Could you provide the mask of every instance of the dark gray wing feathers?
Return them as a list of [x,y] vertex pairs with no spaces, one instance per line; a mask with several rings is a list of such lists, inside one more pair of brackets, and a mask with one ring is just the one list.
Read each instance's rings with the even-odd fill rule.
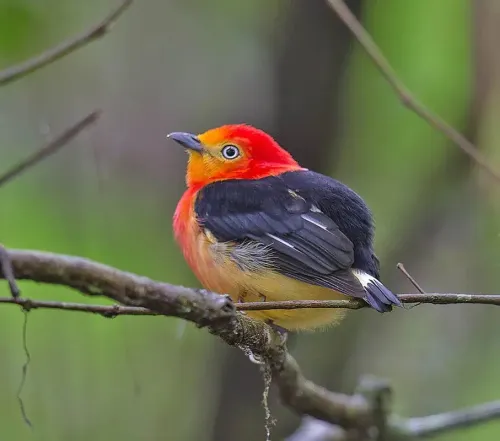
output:
[[[378,262],[372,250],[373,226],[371,214],[361,198],[344,184],[320,174],[305,170],[286,173],[257,180],[226,180],[207,185],[199,192],[195,205],[198,221],[220,241],[240,244],[250,240],[265,245],[272,254],[273,269],[282,274],[310,284],[326,287],[344,294],[362,298],[379,312],[390,311],[392,306],[402,304],[378,279]],[[365,275],[363,285],[350,269],[354,269]],[[247,266],[254,269],[255,265]]]
[[234,182],[223,182],[204,188],[202,197],[197,198],[196,210],[199,221],[206,228],[219,240],[236,242],[250,239],[268,246],[273,255],[275,270],[292,278],[316,285],[327,287],[348,295],[362,296],[367,295],[359,281],[349,270],[354,260],[354,248],[352,243],[340,230],[336,223],[311,202],[300,196],[285,185],[277,176],[271,185],[261,186],[259,181],[239,181],[236,186]]

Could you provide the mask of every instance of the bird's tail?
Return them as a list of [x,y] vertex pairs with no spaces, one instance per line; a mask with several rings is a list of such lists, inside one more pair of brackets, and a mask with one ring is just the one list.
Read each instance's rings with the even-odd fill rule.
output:
[[362,271],[354,270],[353,273],[360,282],[366,292],[364,299],[370,306],[379,312],[387,312],[391,311],[393,306],[401,307],[402,304],[398,297],[395,295],[376,278]]

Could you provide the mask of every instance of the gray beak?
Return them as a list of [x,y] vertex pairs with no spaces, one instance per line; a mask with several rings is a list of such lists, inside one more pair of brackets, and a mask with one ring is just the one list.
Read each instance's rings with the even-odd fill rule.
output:
[[166,137],[175,141],[186,149],[192,150],[200,153],[203,151],[203,147],[198,137],[192,134],[184,132],[173,132],[169,134]]

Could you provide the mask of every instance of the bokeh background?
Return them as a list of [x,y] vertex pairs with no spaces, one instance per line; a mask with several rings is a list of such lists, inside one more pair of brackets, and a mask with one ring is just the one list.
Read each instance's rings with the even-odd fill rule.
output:
[[[383,281],[397,292],[415,291],[395,267],[401,261],[427,291],[498,293],[500,268],[499,190],[456,146],[404,107],[325,2],[320,0],[137,0],[107,37],[30,76],[0,90],[0,171],[5,170],[94,108],[104,109],[102,119],[58,154],[0,190],[0,241],[9,247],[38,249],[84,256],[124,269],[174,283],[198,286],[172,240],[171,217],[184,186],[185,153],[164,138],[170,130],[199,132],[224,123],[248,122],[268,131],[305,166],[343,180],[367,199],[377,223],[376,249],[382,264]],[[92,440],[253,441],[265,439],[263,410],[260,403],[263,384],[257,366],[204,331],[177,319],[128,317],[111,320],[78,313],[35,311],[29,314],[27,337],[32,359],[22,396],[34,430],[24,424],[16,396],[25,357],[21,340],[23,315],[16,307],[0,307],[0,439],[5,440]],[[370,373],[389,379],[395,388],[395,411],[405,416],[430,414],[500,398],[500,319],[494,306],[420,306],[383,316],[368,310],[352,312],[341,326],[322,333],[298,336],[292,350],[309,378],[334,390],[352,392],[359,375]],[[494,0],[351,0],[347,3],[363,22],[408,87],[433,110],[468,137],[500,168],[500,113],[500,3]],[[110,1],[0,0],[0,68],[14,64],[83,30],[103,17],[116,3]],[[297,428],[300,419],[281,406],[273,392],[270,406],[278,422],[272,439],[283,440]],[[23,283],[23,294],[34,298],[89,301],[71,290]],[[496,422],[439,438],[445,441],[499,440],[500,424]],[[0,295],[8,295],[5,284],[0,285]]]

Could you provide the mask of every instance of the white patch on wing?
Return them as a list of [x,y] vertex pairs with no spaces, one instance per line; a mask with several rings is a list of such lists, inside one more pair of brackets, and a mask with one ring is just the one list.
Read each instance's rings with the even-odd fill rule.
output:
[[294,246],[283,239],[280,238],[272,234],[268,233],[267,232],[267,236],[268,236],[277,241],[290,248],[295,249],[295,247]]
[[317,206],[313,205],[312,205],[310,209],[310,211],[319,213],[323,213],[322,212]]
[[303,214],[302,217],[305,220],[325,230],[327,230],[327,226],[326,226],[319,221],[311,217],[306,214]]
[[364,288],[365,288],[371,283],[375,282],[376,280],[374,277],[370,275],[363,271],[357,270],[351,270],[354,275],[359,281],[363,287]]

